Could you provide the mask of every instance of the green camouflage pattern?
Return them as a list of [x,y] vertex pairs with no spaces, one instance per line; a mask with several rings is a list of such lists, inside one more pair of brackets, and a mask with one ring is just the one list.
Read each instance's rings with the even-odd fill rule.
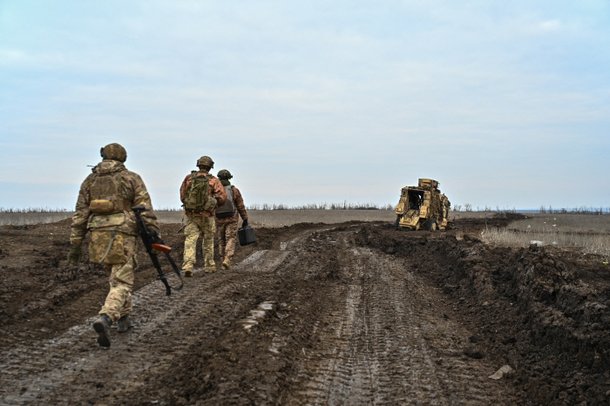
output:
[[187,175],[182,182],[179,191],[180,195],[180,199],[184,207],[187,192],[190,188],[193,178],[193,176],[198,177],[203,177],[208,178],[209,192],[215,201],[215,206],[205,210],[199,211],[185,210],[186,215],[210,216],[214,216],[214,210],[216,206],[221,205],[226,201],[226,192],[219,179],[209,174],[209,172],[205,170],[200,170],[198,171],[193,171]]
[[215,217],[206,217],[186,214],[186,224],[184,228],[184,235],[185,237],[183,263],[182,267],[183,271],[192,271],[196,262],[196,255],[197,243],[200,236],[203,236],[202,246],[204,265],[204,271],[209,272],[215,272],[216,268],[214,258],[214,239],[216,228]]
[[[126,234],[137,235],[137,227],[134,214],[130,207],[142,205],[149,209],[142,214],[142,218],[149,228],[159,231],[156,217],[152,209],[151,200],[144,183],[139,175],[126,169],[123,163],[113,160],[104,160],[93,168],[92,173],[82,183],[79,192],[75,209],[75,213],[72,217],[70,241],[74,245],[82,242],[87,232],[96,229],[115,230]],[[117,189],[119,196],[111,196],[117,201],[121,201],[122,222],[118,224],[114,214],[92,214],[90,207],[91,201],[99,197],[93,195],[92,187],[99,175],[104,175],[117,172],[119,185]]]
[[207,156],[202,156],[197,160],[196,165],[199,167],[206,167],[210,169],[214,167],[214,162],[211,157]]
[[126,259],[123,263],[112,265],[107,265],[110,269],[110,277],[109,279],[110,289],[103,306],[98,314],[107,314],[114,322],[122,317],[130,314],[132,309],[132,293],[137,265],[135,257],[136,245],[137,240],[135,236],[122,235],[122,248]]
[[89,258],[90,262],[110,265],[119,264],[123,264],[127,262],[129,257],[129,254],[126,249],[126,240],[135,237],[115,231],[97,230],[91,230],[90,241],[88,248]]
[[122,162],[125,162],[127,158],[127,153],[124,147],[117,143],[111,143],[101,148],[100,152],[101,158],[115,160]]
[[186,191],[183,201],[184,210],[196,212],[209,211],[216,209],[217,202],[210,192],[210,187],[209,182],[211,178],[211,175],[207,175],[201,176],[200,172],[194,171],[192,173],[190,184]]
[[217,177],[221,180],[228,180],[232,178],[233,177],[229,170],[225,169],[222,169],[217,173]]
[[[114,321],[130,313],[132,308],[131,294],[134,283],[134,274],[137,264],[135,257],[137,236],[137,223],[131,207],[142,205],[148,209],[142,215],[143,220],[150,229],[159,232],[157,220],[152,208],[151,200],[144,183],[139,175],[126,169],[123,163],[116,160],[105,159],[92,169],[92,173],[82,182],[76,204],[75,213],[72,217],[70,240],[72,246],[80,245],[89,232],[90,238],[88,250],[90,261],[103,264],[110,272],[110,289],[100,314],[106,314]],[[99,199],[112,201],[112,213],[92,213],[91,202]],[[112,182],[98,182],[102,176],[112,178]]]

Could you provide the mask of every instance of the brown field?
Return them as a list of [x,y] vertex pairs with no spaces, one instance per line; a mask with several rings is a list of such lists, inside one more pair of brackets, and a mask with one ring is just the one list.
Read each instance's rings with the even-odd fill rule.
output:
[[[266,227],[280,227],[307,222],[333,224],[351,221],[386,221],[391,222],[396,218],[393,210],[379,210],[353,209],[339,210],[297,209],[275,210],[259,210],[249,210],[250,222],[253,226]],[[33,212],[0,212],[0,225],[19,225],[36,224],[56,222],[69,218],[73,213],[69,211],[57,212],[31,211]],[[160,210],[156,212],[160,221],[166,223],[178,223],[182,221],[183,213],[179,210]],[[490,217],[494,213],[486,212],[469,212],[454,212],[450,214],[452,219],[467,217],[471,218]]]
[[[235,267],[207,275],[198,270],[182,289],[167,297],[143,249],[139,249],[134,297],[133,328],[121,335],[113,329],[111,349],[99,349],[91,324],[107,292],[107,274],[99,266],[84,263],[76,269],[65,265],[70,223],[66,212],[63,220],[38,225],[23,217],[18,224],[0,226],[0,316],[4,326],[0,333],[0,404],[157,404],[161,405],[210,404],[465,404],[472,405],[557,404],[606,404],[610,394],[610,276],[606,256],[585,252],[582,245],[530,244],[530,237],[608,237],[608,216],[570,215],[524,216],[516,214],[454,213],[452,226],[446,232],[406,231],[393,228],[394,212],[381,210],[251,210],[251,222],[257,231],[258,243],[237,249]],[[181,212],[159,212],[162,234],[180,263],[183,239],[180,229]],[[525,236],[523,243],[487,240],[492,233]]]
[[[580,214],[528,214],[525,218],[512,221],[509,227],[504,228],[484,227],[480,237],[485,243],[514,247],[527,247],[533,242],[538,244],[579,249],[586,253],[610,256],[610,215]],[[362,210],[358,209],[336,210],[300,209],[268,210],[257,210],[249,210],[250,224],[255,227],[276,228],[302,223],[336,224],[353,221],[372,222],[376,221],[392,223],[396,217],[392,210]],[[26,225],[55,222],[70,218],[73,212],[41,212],[9,213],[0,213],[0,225]],[[450,212],[450,220],[454,221],[466,218],[475,219],[491,218],[497,214],[493,212],[461,212]],[[183,213],[178,210],[164,210],[156,212],[161,223],[182,223]]]
[[[251,225],[261,227],[280,227],[305,222],[324,223],[331,224],[349,221],[394,221],[394,212],[387,210],[360,210],[354,209],[338,210],[295,209],[293,210],[249,210],[250,221]],[[20,225],[49,223],[63,220],[69,218],[74,212],[0,212],[0,225]],[[160,221],[164,223],[181,223],[183,216],[182,211],[161,210],[156,212]]]

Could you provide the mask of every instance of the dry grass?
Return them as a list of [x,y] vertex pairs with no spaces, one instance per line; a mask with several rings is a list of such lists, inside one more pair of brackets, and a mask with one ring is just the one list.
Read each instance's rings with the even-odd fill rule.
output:
[[526,219],[516,221],[510,224],[508,228],[515,231],[549,233],[564,232],[610,234],[610,215],[578,214],[555,214],[551,215],[535,214]]
[[483,241],[493,244],[517,247],[525,247],[532,244],[541,245],[549,245],[561,247],[579,248],[588,253],[610,256],[610,235],[591,235],[571,233],[562,233],[560,232],[551,234],[547,233],[523,233],[512,231],[508,229],[486,229],[481,234]]
[[526,219],[513,222],[506,229],[487,229],[483,231],[481,236],[484,241],[491,244],[519,247],[525,247],[532,244],[581,249],[585,253],[595,254],[605,256],[610,256],[610,216],[606,215],[580,214],[552,214],[548,215],[538,214]]
[[72,212],[64,211],[51,211],[47,212],[39,211],[24,212],[14,211],[5,211],[0,213],[0,225],[29,225],[45,223],[51,223],[63,220],[72,216]]

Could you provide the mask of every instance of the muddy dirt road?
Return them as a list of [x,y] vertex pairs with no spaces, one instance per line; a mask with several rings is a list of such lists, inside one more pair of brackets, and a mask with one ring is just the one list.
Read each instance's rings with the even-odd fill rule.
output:
[[[195,273],[183,290],[167,297],[143,254],[139,257],[133,328],[121,335],[113,329],[111,349],[98,348],[91,322],[106,294],[106,274],[90,265],[76,272],[63,267],[69,227],[67,221],[45,225],[1,227],[2,249],[0,256],[3,331],[0,336],[0,404],[374,404],[570,404],[585,402],[604,405],[610,394],[609,358],[610,330],[610,277],[595,258],[584,258],[566,250],[489,248],[476,239],[482,220],[463,220],[447,233],[401,232],[384,223],[304,224],[258,231],[259,243],[238,250],[238,263],[233,269],[212,274]],[[176,249],[175,256],[181,258],[181,240],[177,224],[163,224],[162,233]],[[513,371],[497,380],[489,377],[506,364]],[[506,225],[507,219],[496,219],[496,226]]]

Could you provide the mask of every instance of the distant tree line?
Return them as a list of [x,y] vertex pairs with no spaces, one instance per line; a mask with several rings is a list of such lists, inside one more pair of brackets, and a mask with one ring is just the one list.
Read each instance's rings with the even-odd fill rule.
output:
[[[274,203],[254,204],[248,206],[248,210],[380,210],[393,211],[395,206],[389,203],[385,205],[379,205],[371,203],[349,203],[344,201],[343,203],[315,203],[296,205],[278,204]],[[592,207],[562,208],[556,209],[551,206],[546,206],[542,205],[537,211],[542,214],[595,214],[599,215],[610,214],[610,207]],[[475,207],[469,203],[452,205],[451,210],[457,212],[517,212],[518,210],[514,208],[510,209],[502,209],[498,207],[494,209],[488,206],[480,207]],[[56,209],[44,208],[4,208],[0,207],[0,213],[69,213],[73,211],[63,208]],[[181,208],[160,208],[156,211],[181,211]]]
[[[598,207],[600,208],[590,207],[566,208],[555,209],[550,206],[547,207],[543,205],[538,210],[539,213],[544,214],[595,214],[599,215],[610,214],[610,207]],[[459,212],[517,212],[518,210],[514,208],[510,209],[501,209],[497,207],[493,209],[487,206],[481,208],[479,207],[473,208],[473,205],[469,203],[457,204],[452,207],[452,211]]]
[[549,214],[598,214],[596,215],[610,214],[610,207],[603,208],[603,207],[596,208],[592,207],[581,207],[568,209],[564,208],[557,209],[553,209],[552,206],[544,207],[546,206],[541,206],[538,213]]
[[248,207],[249,210],[394,210],[394,206],[392,204],[378,205],[371,203],[352,203],[344,202],[342,203],[314,203],[298,205],[274,204],[253,204]]

